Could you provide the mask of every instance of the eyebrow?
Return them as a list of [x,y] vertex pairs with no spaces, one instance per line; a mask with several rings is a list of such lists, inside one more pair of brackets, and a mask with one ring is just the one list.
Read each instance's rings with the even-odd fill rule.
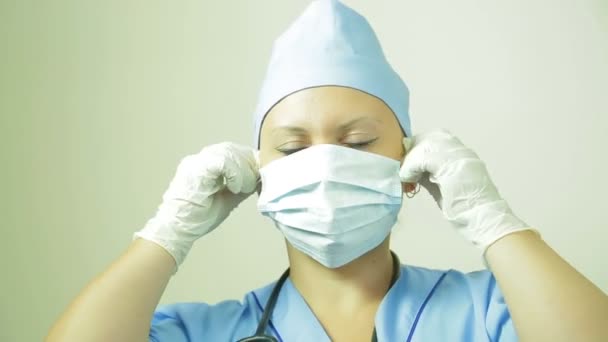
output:
[[[338,126],[338,130],[344,131],[359,123],[363,121],[372,121],[376,123],[382,123],[382,121],[378,119],[365,116],[362,116],[351,120]],[[272,130],[273,134],[282,131],[286,131],[287,133],[298,134],[303,134],[307,133],[307,130],[301,127],[297,126],[286,125],[282,126],[276,127]]]
[[382,123],[382,121],[378,119],[374,118],[371,118],[367,116],[363,116],[356,118],[338,126],[338,129],[343,131],[363,121],[373,121],[376,123]]
[[304,134],[308,131],[307,130],[301,127],[295,126],[291,126],[287,125],[285,126],[281,126],[273,128],[272,131],[273,134],[278,133],[281,131],[286,131],[287,133],[298,134]]

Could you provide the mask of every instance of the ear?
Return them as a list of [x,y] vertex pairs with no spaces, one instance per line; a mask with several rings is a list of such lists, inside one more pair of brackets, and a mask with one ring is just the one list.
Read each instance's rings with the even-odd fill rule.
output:
[[403,137],[401,141],[402,142],[401,147],[401,160],[400,165],[402,166],[405,160],[405,158],[410,151],[412,147],[412,139],[411,139],[407,137]]
[[404,150],[404,155],[407,155],[411,149],[413,144],[413,142],[412,138],[406,137],[405,136],[402,140],[403,145],[405,152]]
[[402,189],[403,193],[406,193],[415,191],[416,187],[416,184],[414,183],[402,183]]
[[262,183],[260,178],[258,181],[258,183],[256,188],[256,192],[258,196],[258,198],[260,194],[262,189]]
[[255,163],[255,167],[258,173],[258,176],[257,183],[255,191],[259,197],[261,190],[261,176],[259,175],[260,163],[260,150],[256,149],[254,149],[253,152]]

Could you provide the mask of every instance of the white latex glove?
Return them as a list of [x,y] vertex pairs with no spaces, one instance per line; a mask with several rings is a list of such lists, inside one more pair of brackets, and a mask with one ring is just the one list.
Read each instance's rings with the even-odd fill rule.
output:
[[135,233],[133,238],[142,238],[153,242],[165,248],[174,258],[177,266],[181,264],[196,240],[216,228],[238,204],[255,191],[259,177],[256,151],[248,147],[226,142],[205,147],[197,154],[187,156],[182,159],[172,180],[154,217],[147,222],[143,229]]
[[405,158],[400,171],[401,181],[405,183],[419,183],[429,191],[441,209],[445,217],[464,237],[482,250],[484,254],[488,246],[506,235],[523,230],[535,230],[513,214],[506,201],[502,199],[497,189],[491,180],[485,165],[473,151],[462,144],[462,142],[446,130],[438,130],[432,132],[415,136],[411,139],[405,138],[404,145],[409,152]]

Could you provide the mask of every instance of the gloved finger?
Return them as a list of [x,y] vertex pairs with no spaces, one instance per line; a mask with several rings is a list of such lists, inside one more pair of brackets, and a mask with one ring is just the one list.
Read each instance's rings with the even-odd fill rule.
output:
[[[422,174],[426,171],[425,160],[426,156],[423,150],[416,145],[416,141],[415,137],[409,139],[405,137],[403,143],[405,148],[408,152],[405,157],[400,169],[399,173],[401,182],[406,183],[417,183],[422,176]],[[411,149],[407,150],[409,146]]]
[[175,174],[163,196],[163,200],[180,199],[190,201],[197,201],[205,196],[218,190],[219,188],[216,179],[211,179],[206,175],[205,167],[201,165],[200,156],[196,154],[186,156],[180,161]]
[[202,194],[211,195],[216,193],[225,187],[226,179],[226,170],[230,168],[229,161],[226,159],[223,144],[211,145],[196,156],[196,163],[195,167],[196,177],[194,181],[198,181],[198,189]]
[[[197,155],[201,165],[201,191],[210,194],[216,193],[220,190],[226,188],[233,193],[239,193],[243,187],[243,169],[246,168],[240,161],[246,155],[242,152],[246,150],[238,145],[230,142],[224,142],[218,144],[212,145],[205,148]],[[251,159],[250,163],[254,163],[254,158],[252,153],[249,159]]]
[[241,192],[249,194],[253,193],[258,185],[259,176],[258,173],[251,169],[245,169],[244,168],[242,177],[243,179],[240,191]]
[[[467,152],[468,149],[450,132],[444,129],[439,129],[430,132],[417,135],[412,138],[412,148],[406,156],[402,165],[400,172],[400,177],[403,182],[416,182],[421,178],[423,173],[428,172],[432,175],[439,173],[440,169],[452,159],[459,157],[462,152]],[[404,141],[404,145],[408,142]]]
[[430,174],[426,173],[421,178],[419,182],[420,185],[428,191],[435,201],[440,209],[442,209],[442,200],[443,198],[440,189],[439,184],[435,183],[430,180],[429,175]]
[[238,173],[239,183],[233,185],[230,177],[226,176],[226,184],[229,190],[234,193],[239,193],[241,192],[250,194],[255,190],[259,176],[256,158],[254,150],[245,146],[233,145],[231,150],[227,158],[234,162],[237,175]]
[[227,189],[231,192],[235,194],[240,193],[243,187],[244,177],[244,173],[247,171],[243,169],[238,160],[231,156],[227,156],[224,163],[223,175],[225,180],[225,185]]
[[222,200],[227,208],[231,208],[230,211],[231,211],[239,205],[239,204],[250,196],[251,196],[251,193],[247,193],[241,192],[239,193],[230,193],[230,196],[225,195]]
[[259,150],[255,150],[253,151],[255,162],[255,169],[258,170],[259,170],[260,166],[260,152]]

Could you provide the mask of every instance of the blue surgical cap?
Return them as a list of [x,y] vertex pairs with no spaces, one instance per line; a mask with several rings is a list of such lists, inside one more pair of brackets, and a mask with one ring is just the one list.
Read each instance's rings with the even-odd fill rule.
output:
[[321,86],[340,86],[354,88],[372,95],[382,100],[395,114],[402,129],[407,136],[411,137],[410,119],[408,110],[409,96],[408,88],[386,59],[375,33],[365,18],[339,1],[335,0],[318,0],[312,2],[284,33],[278,37],[273,46],[271,57],[261,89],[254,114],[255,124],[254,145],[259,148],[260,132],[263,121],[269,110],[284,97],[303,89]]

